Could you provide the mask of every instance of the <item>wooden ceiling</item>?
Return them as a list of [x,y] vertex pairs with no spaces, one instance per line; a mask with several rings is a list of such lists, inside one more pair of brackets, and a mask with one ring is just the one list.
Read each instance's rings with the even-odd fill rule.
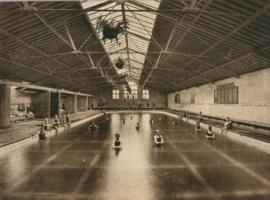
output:
[[[270,67],[270,1],[264,0],[161,0],[159,9],[153,9],[139,0],[127,0],[135,6],[140,15],[147,12],[157,14],[147,52],[136,52],[144,55],[145,59],[139,81],[143,86],[153,88],[162,92],[167,93],[231,77],[238,77],[243,74]],[[119,77],[102,43],[85,13],[98,12],[93,6],[90,10],[83,10],[79,2],[1,2],[0,7],[0,79],[8,79],[14,81],[26,81],[35,84],[77,91],[94,94],[113,87],[119,81]],[[107,4],[112,1],[106,1],[102,4]],[[135,37],[144,37],[139,34]],[[101,6],[97,4],[96,9]]]
[[[60,12],[56,9],[73,9],[82,10],[80,2],[19,2],[1,2],[0,7],[0,78],[15,81],[27,81],[34,84],[66,89],[88,93],[92,94],[113,86],[114,82],[118,80],[118,75],[101,43],[96,36],[84,12]],[[100,52],[99,54],[90,54],[94,50]],[[90,52],[86,54],[81,52]]]
[[163,91],[167,93],[231,77],[238,77],[243,74],[270,67],[270,2],[266,0],[210,0],[198,1],[194,0],[195,8],[189,11],[185,8],[188,6],[185,0],[164,0],[161,4],[152,37],[152,40],[159,41],[160,48],[152,42],[149,46],[146,59],[140,80],[142,85],[150,86]]

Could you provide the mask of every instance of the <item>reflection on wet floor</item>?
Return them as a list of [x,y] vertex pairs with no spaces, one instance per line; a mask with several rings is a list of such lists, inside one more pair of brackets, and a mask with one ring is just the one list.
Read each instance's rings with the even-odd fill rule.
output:
[[[242,144],[232,141],[225,137],[218,135],[214,141],[208,142],[205,138],[203,132],[194,134],[194,128],[190,125],[178,122],[175,126],[169,117],[153,114],[112,114],[110,121],[99,120],[100,132],[91,133],[85,125],[55,136],[44,142],[37,142],[27,147],[16,150],[0,158],[0,185],[1,197],[8,200],[19,199],[77,199],[81,200],[90,199],[128,200],[133,199],[151,200],[196,199],[270,199],[270,156]],[[154,129],[160,129],[164,137],[165,143],[162,147],[155,147],[153,143]],[[112,149],[114,135],[117,131],[121,134],[122,150],[117,152]],[[141,125],[140,131],[135,129],[137,120]],[[154,118],[154,126],[150,125],[149,120]],[[122,123],[125,117],[125,124]]]

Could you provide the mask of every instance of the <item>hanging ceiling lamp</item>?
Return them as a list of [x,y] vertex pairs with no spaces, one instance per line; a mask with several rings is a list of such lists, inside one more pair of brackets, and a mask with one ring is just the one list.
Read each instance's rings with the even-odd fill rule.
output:
[[122,69],[124,67],[125,63],[123,59],[119,57],[116,61],[115,63],[115,67],[119,69]]

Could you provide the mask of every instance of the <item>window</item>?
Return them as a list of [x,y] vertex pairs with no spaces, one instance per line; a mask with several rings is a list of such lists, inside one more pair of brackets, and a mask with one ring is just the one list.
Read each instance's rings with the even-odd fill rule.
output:
[[235,83],[228,83],[230,84],[226,84],[218,86],[216,90],[214,92],[214,103],[217,104],[238,104],[238,87],[233,84]]
[[179,103],[178,104],[180,103],[180,94],[178,92],[175,96],[175,103]]
[[132,90],[132,97],[131,95],[132,99],[138,99],[138,90]]
[[125,86],[124,88],[124,99],[130,99],[130,94],[127,90]]
[[143,90],[142,97],[144,99],[149,99],[149,90]]
[[120,99],[120,95],[119,90],[113,90],[113,94],[112,98],[115,99]]
[[129,85],[131,89],[131,94],[128,92],[126,86],[124,89],[124,99],[138,99],[138,87],[136,83],[134,82],[129,82]]

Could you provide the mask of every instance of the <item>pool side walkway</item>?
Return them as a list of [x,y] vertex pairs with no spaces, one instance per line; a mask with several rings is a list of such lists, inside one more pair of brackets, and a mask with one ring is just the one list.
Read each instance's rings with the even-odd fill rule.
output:
[[[20,123],[11,125],[9,128],[4,129],[0,129],[0,150],[1,152],[1,147],[4,147],[18,142],[23,141],[36,135],[40,128],[42,123],[42,119],[37,119],[35,120],[25,121]],[[93,116],[102,112],[98,111],[90,111],[88,112],[84,112],[78,113],[74,115],[70,115],[71,123]],[[51,123],[52,119],[50,119]],[[52,126],[52,124],[49,125]]]
[[[254,137],[254,135],[260,136],[261,132],[256,130],[245,130],[245,134],[244,135],[241,129],[240,131],[237,129],[233,129],[224,132],[223,135],[232,140],[237,141],[246,145],[251,146],[270,155],[270,136],[265,135],[264,137],[268,137],[268,140],[261,140],[258,138]],[[213,132],[218,135],[222,133],[221,132],[222,126],[220,126],[214,125],[205,120],[204,121],[200,123],[203,130],[205,132],[210,124],[212,127]],[[168,110],[163,113],[181,121],[177,113]],[[191,119],[183,117],[182,120],[183,122],[191,124],[195,127],[196,121],[195,119]],[[252,135],[253,137],[250,136]]]

